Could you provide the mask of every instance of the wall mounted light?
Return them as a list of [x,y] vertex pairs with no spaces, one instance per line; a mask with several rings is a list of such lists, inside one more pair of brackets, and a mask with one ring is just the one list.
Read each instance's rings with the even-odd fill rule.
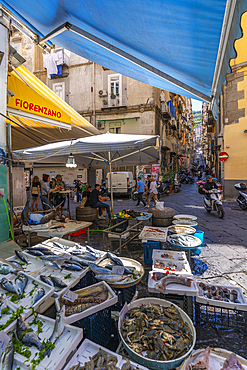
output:
[[77,166],[76,162],[75,164],[75,159],[73,155],[72,154],[71,152],[70,155],[68,157],[66,165],[67,168],[76,168]]
[[244,133],[247,133],[247,130],[244,130]]
[[0,51],[0,66],[1,64],[3,59],[4,53],[5,52]]

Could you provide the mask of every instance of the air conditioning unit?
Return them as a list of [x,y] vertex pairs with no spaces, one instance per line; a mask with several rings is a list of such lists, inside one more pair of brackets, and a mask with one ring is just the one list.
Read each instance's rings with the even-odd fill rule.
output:
[[105,123],[103,122],[97,122],[97,127],[100,131],[100,129],[104,129],[105,127]]
[[99,96],[102,97],[107,96],[107,90],[99,90]]

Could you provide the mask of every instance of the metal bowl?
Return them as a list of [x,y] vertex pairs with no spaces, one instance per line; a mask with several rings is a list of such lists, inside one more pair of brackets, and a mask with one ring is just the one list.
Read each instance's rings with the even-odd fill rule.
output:
[[[182,249],[185,250],[189,250],[198,248],[201,244],[202,243],[200,239],[192,235],[189,236],[194,239],[195,243],[193,246],[187,245],[189,246],[185,246],[178,244],[174,243],[173,238],[172,240],[171,236],[168,236],[167,240],[169,243],[171,245],[176,248]],[[174,234],[177,236],[181,235],[182,236],[186,236],[182,234]]]
[[172,218],[177,219],[181,219],[195,221],[197,220],[197,217],[192,215],[180,214],[176,215]]
[[138,363],[150,369],[161,370],[159,369],[166,370],[173,369],[179,366],[186,358],[190,354],[193,349],[195,345],[196,339],[196,332],[192,322],[188,315],[180,308],[174,304],[168,301],[161,299],[155,298],[147,298],[139,299],[127,305],[128,309],[125,314],[131,309],[137,307],[148,304],[154,304],[161,305],[165,307],[175,307],[180,313],[183,321],[187,323],[191,331],[192,335],[192,344],[189,350],[182,356],[176,359],[167,361],[160,361],[149,359],[133,351],[128,345],[123,338],[121,328],[122,330],[122,324],[125,318],[120,315],[118,325],[118,331],[124,347],[131,357]]
[[178,234],[187,235],[191,235],[195,234],[196,230],[195,228],[186,225],[182,225],[178,224],[180,225],[173,225],[168,227],[168,233],[171,234]]
[[184,220],[185,219],[175,219],[177,220],[173,220],[172,223],[174,225],[180,225],[193,227],[197,227],[198,225],[198,223],[194,221],[192,221],[188,219]]

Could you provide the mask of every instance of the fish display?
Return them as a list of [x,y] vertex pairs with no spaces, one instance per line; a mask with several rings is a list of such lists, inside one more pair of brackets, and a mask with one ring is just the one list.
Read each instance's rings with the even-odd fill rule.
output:
[[166,287],[170,284],[177,284],[185,286],[191,287],[193,281],[194,280],[188,277],[182,276],[181,276],[173,274],[169,274],[164,277],[155,284],[155,288],[162,293],[165,293]]
[[182,246],[183,247],[196,247],[202,243],[199,243],[197,238],[191,235],[175,234],[173,235],[168,237],[168,241],[173,244]]
[[124,340],[131,350],[143,356],[144,357],[158,361],[166,361],[178,358],[186,353],[191,347],[193,340],[191,331],[187,323],[183,321],[179,311],[174,306],[166,307],[155,304],[146,304],[129,310],[126,314],[122,325],[121,332]]
[[14,351],[14,346],[12,338],[8,343],[2,355],[0,363],[0,369],[3,370],[11,370],[13,369]]
[[50,342],[55,343],[62,334],[64,330],[65,322],[65,310],[63,306],[61,310],[57,312],[55,322],[53,331],[51,336],[49,339]]
[[185,234],[189,235],[190,234],[194,234],[196,230],[193,228],[187,226],[179,225],[174,225],[169,227],[168,228],[168,232],[174,233],[177,234]]
[[14,260],[15,261],[11,261],[11,264],[17,267],[21,270],[24,270],[22,266],[19,262]]
[[111,274],[106,275],[100,274],[95,276],[96,278],[96,279],[105,281],[106,282],[111,284],[118,282],[122,282],[130,278],[129,277],[128,275],[115,275]]
[[15,283],[20,295],[21,296],[22,296],[26,287],[28,282],[28,277],[23,274],[21,274],[17,276],[15,280]]
[[175,262],[166,262],[158,261],[154,261],[153,263],[153,267],[159,269],[161,269],[169,271],[182,271],[182,270],[186,271],[186,269],[185,268],[181,268],[179,269],[176,264],[173,263]]
[[6,294],[2,293],[0,295],[0,311],[5,308],[7,307],[7,298]]
[[185,370],[208,370],[209,368],[209,363],[210,349],[208,346],[207,348],[196,355],[195,356],[191,356],[186,362],[186,365]]
[[60,300],[61,303],[65,305],[65,315],[68,316],[85,311],[87,309],[103,302],[108,299],[108,291],[104,284],[101,285],[100,283],[100,285],[89,287],[76,292],[78,294],[78,298],[73,302],[67,300],[62,298]]
[[108,252],[107,255],[110,259],[111,261],[117,265],[122,266],[124,266],[123,263],[120,258],[119,258],[114,254],[110,252]]
[[22,316],[21,316],[17,319],[17,323],[16,332],[18,340],[22,342],[25,345],[29,347],[34,346],[40,351],[44,349],[45,347],[43,343],[40,340],[37,335],[31,328],[31,327],[26,324],[22,318]]
[[0,283],[2,288],[7,291],[11,293],[13,293],[17,295],[19,298],[20,294],[18,288],[11,282],[13,281],[11,281],[6,278],[2,278],[1,282]]
[[202,282],[200,283],[199,284],[199,295],[203,296],[207,298],[226,302],[237,303],[241,303],[239,298],[239,294],[237,290],[224,287],[217,286],[206,284]]
[[28,247],[27,250],[32,250],[30,251],[34,250],[42,252],[45,255],[54,255],[56,254],[47,247],[43,246],[34,246],[32,247]]
[[93,263],[90,263],[89,265],[91,270],[93,271],[95,275],[110,275],[112,274],[110,270],[103,267],[100,267]]
[[6,275],[10,273],[16,274],[17,272],[17,270],[13,267],[10,265],[6,263],[0,262],[0,274]]
[[15,250],[15,253],[18,258],[23,262],[27,264],[28,264],[28,261],[25,257],[19,250]]
[[42,259],[44,260],[42,260],[45,265],[52,268],[61,270],[61,269],[57,263],[53,261]]
[[44,255],[41,251],[37,250],[31,250],[31,249],[26,252],[31,255],[41,257],[39,256],[44,256]]
[[67,287],[67,284],[65,283],[60,279],[52,275],[49,275],[50,280],[51,280],[54,285],[55,286],[62,289],[63,288]]
[[40,279],[44,282],[52,287],[54,287],[54,285],[50,277],[45,275],[40,275]]
[[45,295],[45,291],[44,288],[39,288],[36,292],[34,296],[32,304],[34,305],[36,303]]
[[73,271],[80,271],[82,270],[82,266],[77,265],[79,264],[71,263],[65,263],[60,267],[63,269],[65,269]]
[[222,368],[220,369],[223,370],[244,370],[243,366],[242,365],[238,359],[235,353],[232,353],[229,357],[229,358],[225,360]]
[[91,357],[89,361],[88,361],[83,364],[79,363],[76,365],[71,367],[69,370],[94,370],[98,369],[117,370],[121,370],[116,366],[118,361],[117,357],[104,351],[104,350],[100,349],[96,354]]

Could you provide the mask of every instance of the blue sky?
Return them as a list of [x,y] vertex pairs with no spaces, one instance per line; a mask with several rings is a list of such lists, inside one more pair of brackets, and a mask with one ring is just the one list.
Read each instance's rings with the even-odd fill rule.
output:
[[192,110],[195,111],[201,111],[202,109],[202,104],[203,102],[198,100],[192,99]]

